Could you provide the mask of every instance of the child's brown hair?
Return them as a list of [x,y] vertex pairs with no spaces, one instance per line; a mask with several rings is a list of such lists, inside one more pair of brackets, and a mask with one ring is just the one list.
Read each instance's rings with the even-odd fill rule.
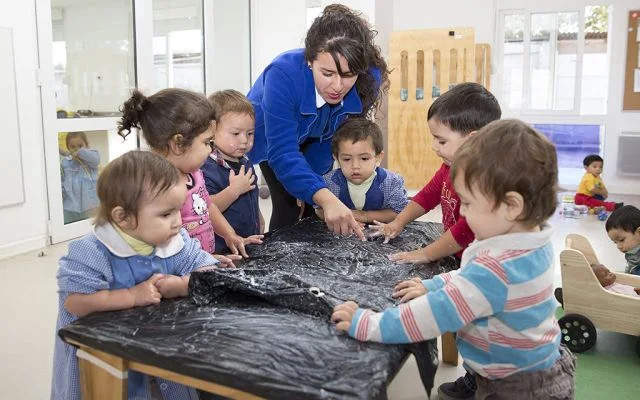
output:
[[154,198],[170,189],[179,183],[180,175],[176,167],[163,157],[150,151],[133,150],[128,152],[109,163],[102,172],[98,180],[96,190],[101,205],[95,221],[97,226],[114,222],[111,214],[113,209],[119,206],[124,209],[125,216],[137,216],[143,201],[149,198]]
[[227,113],[231,112],[248,115],[255,120],[255,113],[252,105],[245,95],[236,90],[230,89],[215,92],[208,97],[208,99],[213,108],[217,120]]
[[89,143],[88,138],[85,132],[81,131],[77,131],[73,132],[68,132],[65,138],[65,143],[68,150],[69,148],[69,142],[73,139],[78,137],[82,139],[87,147],[89,147]]
[[338,157],[340,143],[349,140],[353,143],[360,141],[365,141],[371,137],[376,156],[383,151],[383,138],[381,130],[377,124],[367,118],[361,117],[349,117],[338,129],[334,134],[331,146],[334,157]]
[[540,225],[554,214],[557,204],[557,191],[558,169],[556,147],[544,136],[520,120],[502,120],[490,123],[467,140],[456,153],[451,172],[451,178],[454,182],[457,175],[463,174],[465,187],[472,192],[478,190],[486,196],[494,200],[496,208],[506,200],[506,194],[513,191],[522,195],[524,202],[524,209],[518,220],[529,228]]
[[129,134],[132,128],[142,129],[143,136],[152,149],[166,154],[169,150],[169,143],[176,134],[181,135],[179,144],[182,149],[188,149],[196,137],[206,131],[211,125],[211,121],[217,119],[214,111],[206,97],[202,94],[175,88],[168,88],[147,97],[135,88],[131,96],[123,105],[120,110],[123,114],[118,126],[118,134],[124,138]]

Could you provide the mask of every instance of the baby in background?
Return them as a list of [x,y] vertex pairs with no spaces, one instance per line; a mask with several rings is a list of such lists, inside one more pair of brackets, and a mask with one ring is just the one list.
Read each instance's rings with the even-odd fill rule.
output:
[[613,273],[602,264],[594,264],[591,266],[596,277],[604,289],[612,292],[635,297],[640,297],[640,288],[635,288],[629,285],[622,284],[616,283],[616,275]]
[[[255,118],[253,106],[243,94],[235,90],[224,90],[213,93],[208,99],[212,106],[217,119],[213,139],[213,149],[201,169],[211,201],[215,204],[238,235],[247,238],[255,238],[262,239],[265,225],[259,208],[258,189],[255,183],[256,177],[253,172],[252,165],[246,155],[253,147],[254,142]],[[229,251],[224,239],[216,233],[215,240],[215,250],[220,253]]]
[[637,275],[640,275],[640,210],[633,206],[627,205],[619,208],[610,215],[605,224],[606,231],[611,240],[615,243],[618,249],[625,254],[627,265],[625,269],[625,273]]
[[66,224],[86,219],[91,217],[90,213],[98,207],[99,203],[96,193],[96,183],[98,176],[100,157],[99,152],[90,148],[88,139],[85,132],[78,131],[67,133],[65,140],[68,152],[61,160],[61,174],[64,220]]
[[605,207],[606,211],[612,211],[622,206],[624,203],[606,202],[608,192],[601,178],[603,167],[603,160],[598,154],[593,154],[585,157],[583,161],[583,165],[586,171],[582,178],[575,196],[574,201],[576,205],[585,205],[591,208],[600,207]]
[[[332,144],[332,154],[340,167],[324,175],[327,188],[347,206],[351,209],[355,219],[362,224],[371,223],[375,221],[390,222],[407,206],[408,202],[403,177],[379,166],[384,156],[382,132],[377,124],[365,118],[359,117],[351,117],[334,134]],[[323,219],[323,209],[319,208],[315,210],[319,217]]]
[[[95,312],[126,309],[160,303],[161,299],[187,296],[190,272],[219,263],[213,256],[201,249],[200,244],[181,228],[181,210],[187,191],[179,172],[171,163],[159,155],[145,151],[131,151],[114,160],[105,168],[97,182],[97,193],[100,200],[100,207],[92,233],[70,243],[67,255],[61,258],[57,275],[59,300],[56,332],[79,318]],[[81,396],[79,371],[75,347],[65,343],[56,335],[55,344],[51,400],[80,400]],[[128,398],[149,398],[151,392],[149,380],[140,372],[128,371]],[[197,398],[195,390],[167,380],[160,388],[168,398]]]

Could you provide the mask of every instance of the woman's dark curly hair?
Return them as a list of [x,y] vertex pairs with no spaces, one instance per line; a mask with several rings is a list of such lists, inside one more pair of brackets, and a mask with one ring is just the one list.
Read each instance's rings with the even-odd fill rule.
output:
[[[305,56],[308,62],[314,61],[319,53],[327,52],[333,57],[339,74],[343,75],[338,58],[341,54],[346,60],[352,73],[359,74],[355,86],[363,106],[362,116],[372,116],[378,110],[381,100],[381,94],[388,90],[389,84],[387,64],[381,55],[380,48],[375,45],[374,39],[377,33],[364,18],[361,13],[339,4],[333,4],[325,7],[321,15],[315,19],[308,31],[305,41]],[[378,87],[370,67],[376,67],[381,73],[381,85]]]

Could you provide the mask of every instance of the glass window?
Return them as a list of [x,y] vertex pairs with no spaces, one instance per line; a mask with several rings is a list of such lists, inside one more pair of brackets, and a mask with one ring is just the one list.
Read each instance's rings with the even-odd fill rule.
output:
[[597,154],[602,155],[602,142],[604,131],[604,127],[600,125],[553,124],[533,124],[533,127],[545,135],[555,144],[557,151],[559,171],[559,179],[562,184],[578,184],[584,172],[583,163],[583,159],[590,154]]
[[524,14],[513,14],[504,16],[504,35],[502,69],[502,87],[503,97],[502,101],[509,108],[516,109],[522,107],[523,89],[523,84],[524,43],[523,43],[525,24],[525,18]]
[[204,84],[202,10],[202,0],[153,0],[153,45],[155,80],[157,90],[169,87],[176,87],[201,92],[205,90]]
[[607,102],[609,71],[608,40],[609,9],[608,6],[591,6],[585,8],[585,27],[584,31],[585,39],[583,62],[580,113],[584,115],[601,115],[606,113],[607,109]]
[[118,108],[127,97],[131,88],[135,86],[132,2],[127,0],[107,0],[99,2],[91,2],[52,0],[53,56],[56,104],[59,118],[76,117],[102,117],[119,115]]
[[109,148],[108,131],[103,130],[99,131],[88,131],[62,132],[58,133],[59,152],[60,156],[61,192],[63,203],[64,225],[93,217],[99,205],[96,189],[96,185],[99,172],[109,160]]

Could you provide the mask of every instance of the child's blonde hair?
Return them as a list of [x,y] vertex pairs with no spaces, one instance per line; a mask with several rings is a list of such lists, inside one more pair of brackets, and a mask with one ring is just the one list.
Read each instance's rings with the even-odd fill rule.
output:
[[451,179],[453,183],[457,175],[463,174],[465,187],[472,192],[477,190],[493,200],[495,209],[506,200],[506,194],[513,191],[522,195],[524,202],[524,210],[518,219],[526,228],[540,225],[553,215],[557,206],[558,166],[555,146],[544,136],[520,120],[502,120],[489,123],[468,139],[456,153],[451,172]]
[[112,210],[120,205],[124,210],[125,216],[136,216],[143,205],[142,201],[147,201],[167,191],[179,183],[180,177],[179,170],[163,157],[150,151],[130,151],[110,162],[102,172],[98,180],[96,190],[101,205],[95,221],[96,226],[103,225],[107,223],[113,223]]
[[213,108],[216,119],[219,119],[227,113],[232,112],[249,115],[253,119],[255,120],[255,114],[253,106],[246,96],[236,90],[230,89],[226,90],[218,91],[209,96],[208,99]]

